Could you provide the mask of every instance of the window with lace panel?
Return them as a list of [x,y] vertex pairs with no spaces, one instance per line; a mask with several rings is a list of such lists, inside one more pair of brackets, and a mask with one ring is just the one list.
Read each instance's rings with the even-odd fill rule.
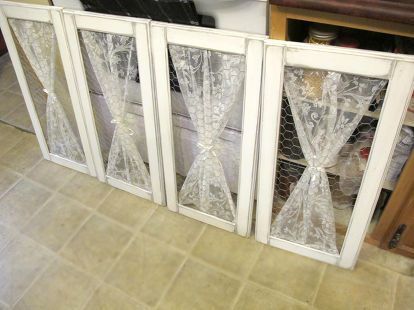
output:
[[149,192],[151,191],[151,183],[145,134],[144,118],[135,38],[122,35],[83,30],[79,30],[79,36],[84,65],[88,83],[90,97],[103,160],[107,177],[115,179],[137,187]]
[[378,121],[378,93],[386,86],[386,81],[377,79],[330,71],[315,70],[292,67],[286,67],[284,73],[284,88],[280,126],[280,133],[277,159],[273,209],[273,216],[270,235],[279,238],[332,254],[338,254],[340,250],[359,190]]
[[240,150],[242,131],[242,118],[245,78],[245,56],[210,50],[170,44],[168,50],[170,64],[170,80],[173,132],[178,199],[178,203],[229,222],[235,222],[237,210],[237,199]]
[[50,153],[77,163],[85,164],[85,157],[80,138],[70,97],[60,54],[53,25],[49,23],[9,18],[9,23],[17,48],[24,71],[39,120],[43,130]]

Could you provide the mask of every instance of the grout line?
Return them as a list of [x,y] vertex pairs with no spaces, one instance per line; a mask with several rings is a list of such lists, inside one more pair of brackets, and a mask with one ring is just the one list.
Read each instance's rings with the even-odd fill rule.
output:
[[235,307],[240,298],[245,287],[247,286],[249,277],[257,263],[258,262],[261,255],[264,250],[264,246],[262,243],[260,248],[257,252],[256,256],[252,262],[251,266],[249,268],[248,272],[244,275],[243,280],[239,289],[230,307],[230,309],[235,309]]
[[[84,303],[81,305],[80,309],[84,309],[95,293],[103,284],[107,284],[105,281],[114,268],[118,263],[126,252],[130,246],[136,239],[136,238],[140,233],[141,228],[146,224],[158,208],[158,206],[152,209],[142,223],[135,228],[135,232],[132,233],[130,238],[122,249],[104,274],[99,278],[99,282],[97,286],[90,295],[86,298]],[[137,302],[139,301],[125,292],[119,290]],[[139,300],[140,305],[145,303]],[[97,211],[98,207],[96,210]]]
[[314,304],[317,298],[320,288],[328,266],[326,263],[323,267],[323,269],[319,278],[316,291],[315,292],[310,303],[311,306],[314,306]]
[[[23,234],[22,235],[29,239],[36,244],[41,247],[52,253],[55,257],[56,258],[50,261],[36,276],[31,282],[27,288],[25,289],[21,295],[13,305],[13,307],[17,304],[34,285],[37,281],[46,271],[58,258],[62,258],[60,254],[62,253],[65,248],[73,239],[83,227],[88,220],[93,216],[93,215],[92,211],[84,220],[81,224],[71,235],[68,239],[58,251],[54,252],[50,250],[50,249],[38,242]],[[103,198],[98,204],[99,206],[107,197],[111,193],[111,189]],[[70,180],[69,179],[67,183],[66,181],[62,186],[66,185]],[[55,193],[51,196],[53,196],[57,193]]]
[[392,298],[391,309],[395,310],[396,294],[397,296],[398,283],[401,276],[402,278],[402,275],[401,274],[397,274],[396,277],[394,285],[392,294]]
[[181,272],[183,268],[191,256],[191,253],[201,238],[207,228],[207,224],[203,223],[203,226],[199,233],[196,237],[193,244],[190,247],[187,251],[185,256],[182,262],[172,277],[167,285],[164,289],[159,299],[156,304],[155,303],[154,309],[158,309],[161,305],[165,298],[167,294],[168,293]]
[[12,306],[11,308],[14,308],[26,294],[37,281],[56,260],[57,258],[57,254],[52,251],[44,246],[36,242],[30,238],[28,238],[23,234],[20,233],[20,238],[24,238],[35,244],[37,246],[39,246],[51,254],[51,260],[47,263],[45,265],[33,279],[27,287],[23,291],[20,296],[16,300]]

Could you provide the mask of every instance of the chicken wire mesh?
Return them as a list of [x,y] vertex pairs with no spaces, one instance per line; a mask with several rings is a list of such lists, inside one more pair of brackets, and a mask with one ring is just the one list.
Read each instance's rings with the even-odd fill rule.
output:
[[[301,143],[305,140],[315,143],[320,143],[316,140],[321,138],[308,129],[314,125],[326,126],[316,112],[321,109],[325,112],[335,114],[358,112],[350,106],[348,112],[340,110],[347,110],[346,105],[339,105],[338,110],[330,108],[326,110],[316,104],[316,109],[312,113],[312,108],[305,109],[306,99],[300,105],[295,107],[296,111],[303,116],[308,113],[311,121],[304,123],[305,130],[300,128],[302,134],[307,136],[299,141],[297,123],[300,117],[295,119],[292,109],[292,103],[290,99],[295,100],[292,95],[287,97],[285,84],[282,102],[280,124],[278,151],[276,162],[274,196],[272,212],[272,228],[271,235],[277,237],[283,236],[289,229],[280,224],[283,223],[288,226],[289,221],[281,222],[280,217],[287,217],[287,211],[282,216],[278,217],[286,203],[299,199],[303,199],[302,206],[307,205],[312,199],[312,192],[316,189],[311,185],[303,192],[295,191],[296,187],[303,189],[301,178],[306,169],[312,169],[309,159],[311,154],[304,152]],[[334,231],[337,237],[331,238],[339,250],[342,246],[344,236],[347,230],[370,153],[372,142],[376,132],[381,107],[386,90],[385,87],[373,97],[364,113],[336,156],[324,162],[322,170],[326,172],[329,190],[332,201],[331,209],[334,220]],[[308,228],[304,223],[315,215],[314,210],[304,208],[303,213],[290,210],[289,216],[293,215],[295,219],[289,222],[302,227],[296,229],[297,242],[293,237],[288,240],[333,253],[337,252],[334,246],[330,248],[325,244],[321,246],[311,242],[307,243],[302,241],[304,230],[315,229],[315,235],[323,234],[329,222],[329,218],[318,218],[312,225],[321,227]],[[322,97],[321,80],[313,77],[311,81],[305,81],[312,91],[317,92],[316,97]],[[307,181],[311,184],[319,177],[316,173]],[[309,79],[309,73],[305,71],[304,77]],[[338,127],[339,116],[334,123]],[[291,197],[294,191],[296,197]],[[317,209],[319,202],[315,202]],[[386,84],[383,81],[381,88]],[[275,229],[276,225],[282,226]],[[318,151],[314,155],[318,156]]]

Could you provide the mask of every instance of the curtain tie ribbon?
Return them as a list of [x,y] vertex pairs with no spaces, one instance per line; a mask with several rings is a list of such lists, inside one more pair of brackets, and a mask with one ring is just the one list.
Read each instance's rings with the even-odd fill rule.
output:
[[116,125],[117,126],[123,131],[127,133],[129,135],[133,135],[135,133],[132,129],[128,127],[124,120],[121,118],[115,118],[111,120],[111,123]]
[[205,153],[206,152],[210,152],[215,156],[217,156],[215,152],[213,150],[214,146],[213,144],[211,145],[205,145],[199,142],[197,143],[197,147],[201,149],[201,154]]
[[48,99],[57,100],[57,95],[54,91],[50,91],[45,88],[44,87],[43,92],[44,92],[48,95]]
[[324,167],[312,166],[308,166],[310,172],[325,172],[325,168]]

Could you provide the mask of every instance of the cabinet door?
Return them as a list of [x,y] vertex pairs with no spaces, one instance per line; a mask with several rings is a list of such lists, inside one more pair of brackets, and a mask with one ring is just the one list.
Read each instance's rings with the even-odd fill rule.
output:
[[44,158],[79,171],[95,175],[94,165],[83,119],[72,69],[70,56],[66,40],[60,9],[47,6],[33,6],[20,4],[2,3],[0,7],[0,25],[7,43],[10,55]]
[[259,103],[262,57],[262,42],[248,35],[201,28],[163,24],[153,22],[151,26],[151,39],[156,81],[166,187],[167,205],[169,209],[227,230],[247,235],[250,230],[252,208],[254,195],[256,143],[256,136],[259,112]]
[[156,115],[153,91],[149,44],[149,21],[145,20],[83,12],[65,12],[64,16],[68,39],[71,43],[71,50],[90,139],[99,179],[119,188],[160,204],[164,204],[164,199],[160,149],[156,125]]
[[[394,146],[411,93],[414,74],[413,57],[328,47],[299,44],[288,42],[282,43],[270,40],[265,45],[265,58],[259,168],[256,237],[259,241],[346,268],[353,268],[384,179],[386,168]],[[380,91],[385,88],[387,93],[381,109],[374,104]]]

